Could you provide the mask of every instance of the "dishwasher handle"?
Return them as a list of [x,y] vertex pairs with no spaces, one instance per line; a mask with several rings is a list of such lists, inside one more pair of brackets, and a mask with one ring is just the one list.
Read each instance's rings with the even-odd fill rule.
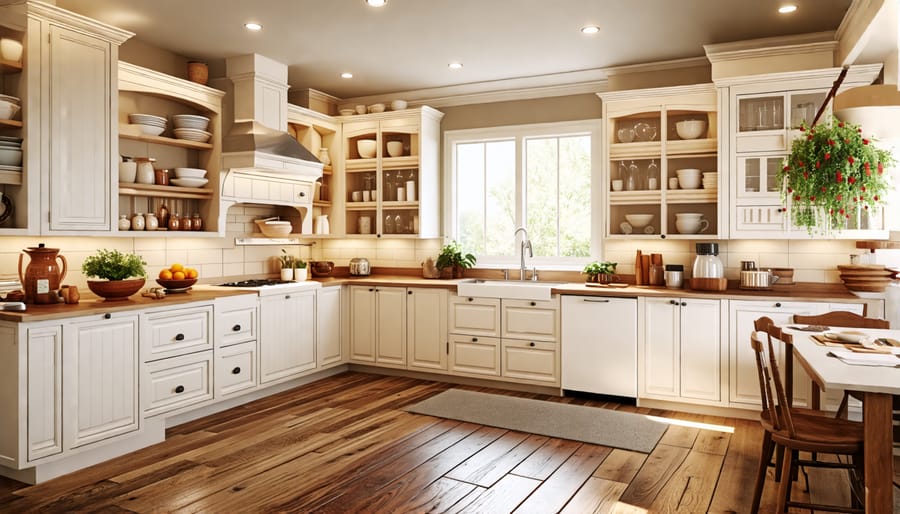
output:
[[582,300],[583,302],[596,303],[608,303],[611,301],[608,299],[593,299],[583,298]]

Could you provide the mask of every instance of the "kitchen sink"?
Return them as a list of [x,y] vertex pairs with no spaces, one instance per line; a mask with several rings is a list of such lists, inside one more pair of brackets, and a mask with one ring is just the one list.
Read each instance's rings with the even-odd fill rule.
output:
[[564,283],[506,280],[464,279],[457,284],[457,293],[461,296],[471,296],[510,299],[537,300],[545,301],[550,300],[552,288],[560,286]]

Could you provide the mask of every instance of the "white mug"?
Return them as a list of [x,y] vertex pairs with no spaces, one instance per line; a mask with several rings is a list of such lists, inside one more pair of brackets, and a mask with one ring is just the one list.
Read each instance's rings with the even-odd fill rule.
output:
[[358,232],[361,234],[371,234],[371,216],[360,216],[358,219]]
[[622,191],[624,183],[622,179],[615,179],[617,180],[612,180],[612,187],[613,191]]
[[669,179],[669,189],[672,190],[678,189],[679,182],[677,177],[672,177],[670,178]]
[[365,190],[363,191],[362,192],[362,201],[367,202],[369,202],[371,197],[370,196],[370,192],[369,190]]
[[362,200],[362,192],[360,191],[353,191],[351,197],[353,202],[361,202]]
[[701,218],[683,217],[676,219],[675,226],[679,233],[684,234],[695,234],[699,232],[705,232],[709,226],[709,221]]

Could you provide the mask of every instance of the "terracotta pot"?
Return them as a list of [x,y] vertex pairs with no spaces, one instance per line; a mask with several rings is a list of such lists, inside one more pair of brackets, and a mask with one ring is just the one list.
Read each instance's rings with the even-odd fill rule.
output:
[[208,80],[208,65],[205,63],[192,61],[188,63],[188,76],[189,80],[202,85],[206,85]]
[[463,278],[464,274],[465,268],[464,268],[460,266],[454,266],[450,269],[452,269],[452,278],[456,279],[459,278]]
[[105,281],[87,281],[88,288],[95,294],[103,298],[107,301],[118,301],[125,300],[130,296],[136,293],[142,288],[145,283],[145,278],[133,279]]
[[[60,286],[66,275],[67,269],[67,262],[64,256],[59,255],[59,249],[45,247],[43,243],[36,247],[30,247],[22,251],[29,255],[30,261],[23,271],[23,260],[24,254],[19,254],[18,265],[18,276],[24,290],[26,303],[45,304],[55,303]],[[61,262],[61,268],[57,263]]]

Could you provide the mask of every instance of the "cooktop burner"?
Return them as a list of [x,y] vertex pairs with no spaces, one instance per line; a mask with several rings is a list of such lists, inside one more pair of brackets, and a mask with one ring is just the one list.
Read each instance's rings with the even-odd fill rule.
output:
[[286,281],[277,279],[251,279],[249,280],[244,280],[219,284],[219,286],[232,287],[257,287],[270,286],[282,284],[290,284],[294,282],[290,281]]

